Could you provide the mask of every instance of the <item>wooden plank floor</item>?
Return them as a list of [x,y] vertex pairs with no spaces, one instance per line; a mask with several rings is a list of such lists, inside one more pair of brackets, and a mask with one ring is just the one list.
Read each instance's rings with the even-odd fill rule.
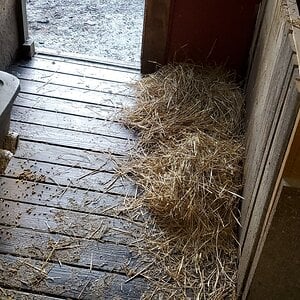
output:
[[121,162],[133,146],[135,137],[118,122],[121,109],[134,104],[134,97],[129,83],[139,78],[139,71],[134,69],[49,56],[38,54],[30,62],[22,61],[13,66],[11,70],[21,81],[21,91],[14,104],[11,121],[11,130],[20,133],[19,146],[6,171],[0,178],[0,230],[1,234],[0,247],[0,299],[139,299],[148,286],[141,276],[131,277],[144,267],[144,261],[136,256],[131,244],[138,239],[144,223],[132,220],[118,213],[118,207],[122,206],[125,196],[135,195],[137,191],[132,182],[119,177],[116,173],[116,161]]

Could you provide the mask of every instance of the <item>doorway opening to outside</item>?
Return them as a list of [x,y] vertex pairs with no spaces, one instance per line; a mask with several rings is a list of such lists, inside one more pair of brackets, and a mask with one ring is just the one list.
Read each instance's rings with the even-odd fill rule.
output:
[[40,50],[44,49],[51,50],[62,53],[68,52],[113,61],[119,61],[140,66],[140,63],[144,9],[144,0],[133,0],[131,1],[121,0],[32,0],[27,0],[27,10],[29,30],[30,36],[34,39],[36,48]]

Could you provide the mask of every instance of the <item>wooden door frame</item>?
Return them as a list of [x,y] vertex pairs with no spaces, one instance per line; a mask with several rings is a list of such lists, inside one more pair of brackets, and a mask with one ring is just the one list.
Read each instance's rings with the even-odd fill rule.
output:
[[16,13],[18,25],[19,39],[19,57],[22,58],[30,58],[34,55],[35,51],[34,41],[33,40],[29,35],[28,26],[28,22],[26,8],[26,0],[17,0],[16,3]]
[[170,18],[173,2],[173,0],[146,0],[145,3],[144,17],[143,34],[142,42],[141,61],[141,74],[147,74],[153,72],[157,70],[158,66],[166,64],[166,59],[168,39]]
[[[145,0],[144,18],[142,42],[141,57],[141,73],[145,74],[153,72],[157,70],[158,66],[166,64],[166,59],[168,36],[171,11],[172,10],[173,0],[162,0],[158,1],[154,0]],[[33,56],[35,52],[35,48],[33,40],[29,35],[28,26],[28,22],[26,10],[26,0],[16,0],[17,10],[16,12],[17,16],[19,35],[19,52],[21,57],[29,58]]]

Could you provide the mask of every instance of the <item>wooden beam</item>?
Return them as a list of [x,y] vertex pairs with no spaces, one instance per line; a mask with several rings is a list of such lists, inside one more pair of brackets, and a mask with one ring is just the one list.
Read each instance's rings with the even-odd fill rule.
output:
[[142,43],[141,66],[141,70],[142,74],[145,74],[153,72],[156,70],[158,65],[162,65],[166,63],[167,42],[169,27],[169,18],[173,0],[163,0],[159,1],[153,0],[146,0],[145,7],[144,22],[143,39]]
[[29,35],[28,27],[28,23],[26,9],[26,0],[17,0],[16,11],[17,19],[18,23],[19,37],[19,57],[22,58],[31,58],[34,54],[35,52],[35,48],[33,40]]

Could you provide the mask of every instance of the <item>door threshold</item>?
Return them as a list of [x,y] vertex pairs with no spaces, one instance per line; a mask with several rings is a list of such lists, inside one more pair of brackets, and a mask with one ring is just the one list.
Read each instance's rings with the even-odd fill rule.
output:
[[69,52],[45,48],[36,48],[35,53],[35,55],[40,55],[56,57],[65,58],[74,60],[87,63],[100,64],[110,66],[116,66],[121,68],[130,69],[136,71],[140,71],[140,64],[137,62],[128,62],[110,59],[94,56]]

